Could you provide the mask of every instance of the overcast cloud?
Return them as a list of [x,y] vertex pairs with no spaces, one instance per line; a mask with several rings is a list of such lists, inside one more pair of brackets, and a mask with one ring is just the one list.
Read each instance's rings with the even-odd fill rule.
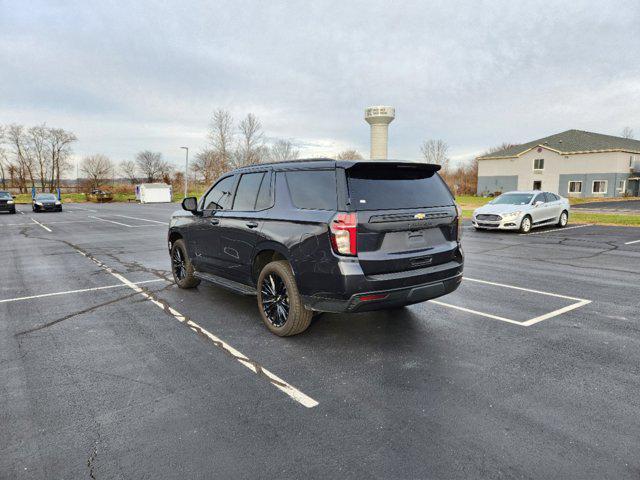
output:
[[157,150],[176,163],[183,157],[179,146],[203,147],[208,121],[215,107],[228,109],[238,118],[250,111],[258,115],[268,136],[295,139],[306,156],[329,155],[350,146],[368,155],[368,127],[363,118],[364,108],[374,103],[396,106],[396,119],[390,126],[389,157],[417,159],[421,141],[429,137],[447,140],[455,159],[469,158],[502,141],[523,142],[571,128],[617,135],[628,124],[640,135],[640,1],[498,2],[291,1],[129,2],[0,1],[0,123],[46,124],[72,130],[78,135],[75,154],[105,153],[115,160],[130,159],[141,149]]

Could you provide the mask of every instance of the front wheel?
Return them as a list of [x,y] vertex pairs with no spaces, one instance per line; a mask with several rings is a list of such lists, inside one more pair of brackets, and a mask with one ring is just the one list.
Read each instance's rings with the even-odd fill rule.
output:
[[274,261],[266,265],[260,273],[257,285],[257,299],[261,317],[264,323],[271,332],[279,336],[290,336],[298,334],[306,330],[310,325],[314,312],[305,308],[299,293],[291,267],[287,261]]
[[175,282],[180,288],[187,289],[196,287],[200,282],[200,280],[194,276],[194,268],[187,254],[186,248],[183,240],[179,239],[174,242],[171,251],[171,263],[172,271]]
[[521,220],[520,231],[521,233],[526,234],[530,232],[531,230],[532,224],[531,217],[527,215]]
[[557,226],[560,228],[562,228],[566,226],[568,222],[568,212],[566,211],[562,211],[562,212],[560,215],[559,220]]

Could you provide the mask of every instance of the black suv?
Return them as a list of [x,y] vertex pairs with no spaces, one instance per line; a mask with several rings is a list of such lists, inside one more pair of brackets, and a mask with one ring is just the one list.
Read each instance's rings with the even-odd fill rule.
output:
[[271,332],[281,336],[295,335],[309,326],[314,312],[359,312],[400,307],[438,297],[454,291],[462,280],[463,254],[460,243],[461,223],[460,212],[449,189],[437,173],[439,165],[391,161],[340,161],[328,159],[313,159],[251,166],[235,170],[221,177],[199,201],[193,196],[182,201],[183,211],[174,212],[170,222],[168,240],[175,282],[182,288],[193,288],[204,280],[246,295],[256,295],[262,319]]

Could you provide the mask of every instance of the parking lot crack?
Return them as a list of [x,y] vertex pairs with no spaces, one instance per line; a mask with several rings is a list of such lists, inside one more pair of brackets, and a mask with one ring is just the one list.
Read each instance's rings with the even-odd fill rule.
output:
[[18,337],[25,335],[48,328],[62,322],[84,314],[92,312],[98,309],[118,302],[128,298],[134,297],[138,292],[134,292],[87,308],[64,316],[46,323],[37,326],[29,329],[18,332],[13,336]]

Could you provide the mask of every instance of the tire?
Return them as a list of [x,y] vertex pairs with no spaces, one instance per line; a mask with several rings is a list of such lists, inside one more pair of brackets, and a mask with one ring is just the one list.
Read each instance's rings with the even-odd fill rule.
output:
[[525,215],[522,220],[521,223],[519,231],[523,234],[526,234],[530,232],[532,227],[531,218],[529,215]]
[[294,335],[304,332],[309,326],[313,316],[313,311],[306,309],[301,299],[293,273],[288,262],[281,260],[268,263],[260,273],[257,284],[257,300],[260,313],[263,322],[272,333],[281,337]]
[[564,228],[567,225],[568,221],[568,212],[565,210],[563,210],[559,217],[558,224],[556,225],[560,228]]
[[180,239],[173,243],[171,251],[171,268],[175,283],[182,289],[188,289],[193,288],[199,285],[200,280],[194,276],[194,268],[188,256],[184,241]]

